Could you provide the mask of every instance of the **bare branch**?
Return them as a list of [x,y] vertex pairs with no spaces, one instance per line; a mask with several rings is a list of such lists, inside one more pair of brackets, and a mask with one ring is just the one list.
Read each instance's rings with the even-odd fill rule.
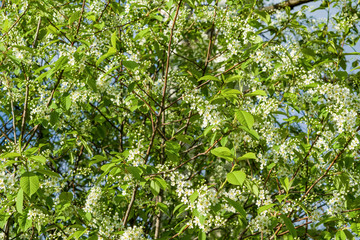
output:
[[123,224],[125,227],[131,210],[135,200],[135,198],[137,191],[137,184],[134,188],[131,198],[131,199],[126,212],[124,217]]
[[167,57],[165,73],[164,80],[163,92],[162,96],[161,107],[162,107],[159,113],[159,115],[165,110],[164,108],[166,92],[168,77],[169,68],[171,52],[171,45],[172,41],[173,33],[175,26],[176,21],[179,11],[182,0],[180,0],[179,4],[178,4],[176,12],[174,18],[170,34],[170,37],[168,47]]
[[21,16],[18,17],[18,18],[14,23],[9,29],[6,33],[1,36],[0,40],[4,38],[12,29],[14,26],[15,28],[15,26],[26,13],[28,10],[28,8],[26,8],[24,12],[23,12]]
[[39,19],[35,35],[34,40],[32,46],[32,48],[35,48],[36,42],[38,38],[40,26],[41,24],[41,17],[40,15]]
[[265,11],[272,12],[276,10],[285,8],[286,7],[290,7],[292,9],[297,6],[301,5],[305,3],[312,2],[316,1],[314,0],[290,0],[286,1],[276,4],[262,8],[261,10]]

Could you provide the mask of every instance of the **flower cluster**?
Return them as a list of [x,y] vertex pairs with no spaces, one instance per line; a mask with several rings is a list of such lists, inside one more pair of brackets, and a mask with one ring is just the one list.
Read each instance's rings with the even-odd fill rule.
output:
[[84,209],[84,211],[92,213],[96,213],[96,210],[100,200],[102,191],[101,187],[97,186],[93,186],[95,187],[91,188],[89,195],[87,197]]

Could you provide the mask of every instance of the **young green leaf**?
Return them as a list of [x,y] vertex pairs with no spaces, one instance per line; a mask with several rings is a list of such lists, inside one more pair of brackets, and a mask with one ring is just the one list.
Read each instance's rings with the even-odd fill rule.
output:
[[246,220],[246,216],[247,216],[246,212],[243,207],[240,203],[233,200],[227,197],[225,197],[225,198],[229,204],[235,208],[240,214],[243,219]]
[[277,204],[270,204],[268,205],[262,206],[259,208],[258,208],[257,212],[260,213],[265,211],[271,208]]
[[215,77],[210,75],[205,75],[207,76],[204,76],[198,79],[197,81],[210,80],[217,81],[221,81],[219,79]]
[[249,93],[248,93],[244,95],[245,97],[258,96],[267,96],[266,92],[262,90],[256,90],[256,91]]
[[230,149],[229,149],[225,147],[219,147],[214,149],[210,152],[214,155],[218,157],[223,158],[229,161],[232,161],[234,159],[234,155],[231,153]]
[[150,182],[150,189],[154,196],[157,196],[160,192],[160,185],[157,181],[153,180]]
[[16,199],[16,206],[17,212],[22,213],[23,211],[23,190],[21,189],[19,189]]
[[284,222],[286,226],[290,233],[291,233],[292,237],[296,238],[297,237],[297,233],[295,228],[293,224],[288,217],[283,214],[280,215],[281,218]]
[[242,156],[236,159],[238,160],[242,160],[253,159],[257,159],[256,155],[254,153],[248,152],[250,153],[247,153]]
[[26,172],[21,176],[20,181],[20,185],[25,194],[26,194],[30,197],[38,190],[39,186],[39,180],[37,175],[31,172]]
[[240,124],[249,129],[251,129],[254,123],[254,119],[252,115],[250,113],[243,111],[237,111],[235,115]]
[[235,172],[231,172],[227,174],[227,178],[228,182],[234,185],[238,185],[242,186],[243,182],[245,181],[246,175],[243,171],[233,171]]

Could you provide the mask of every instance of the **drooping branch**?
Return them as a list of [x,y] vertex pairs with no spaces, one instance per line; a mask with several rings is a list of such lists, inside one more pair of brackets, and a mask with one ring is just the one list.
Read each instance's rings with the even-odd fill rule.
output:
[[272,12],[279,9],[282,9],[286,7],[290,7],[290,9],[292,9],[297,6],[301,5],[305,3],[312,2],[316,1],[314,0],[289,0],[280,3],[268,6],[261,9],[261,10],[269,12]]

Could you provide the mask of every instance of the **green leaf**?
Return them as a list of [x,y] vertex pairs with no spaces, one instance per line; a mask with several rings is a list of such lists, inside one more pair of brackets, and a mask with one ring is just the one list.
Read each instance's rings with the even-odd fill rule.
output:
[[250,113],[243,111],[237,111],[235,115],[240,124],[248,128],[249,129],[251,129],[254,123],[254,119],[252,115]]
[[58,121],[59,117],[60,114],[56,111],[52,111],[50,114],[50,124],[54,126]]
[[144,172],[138,167],[129,166],[125,168],[132,174],[135,179],[139,180],[143,179],[141,177],[141,174]]
[[8,159],[17,157],[21,157],[22,155],[20,153],[16,153],[12,152],[14,153],[6,153],[2,155],[1,154],[1,158],[5,158]]
[[80,15],[80,11],[76,11],[78,12],[73,13],[70,18],[69,17],[68,24],[71,25],[75,20],[79,19]]
[[157,205],[160,209],[161,211],[165,213],[165,214],[169,216],[169,210],[166,204],[162,203],[163,202],[158,202]]
[[241,215],[241,217],[245,220],[246,220],[246,216],[247,216],[246,212],[240,203],[233,200],[227,197],[224,197],[230,205],[234,207]]
[[157,196],[160,192],[160,185],[157,181],[153,180],[150,182],[150,189],[154,196]]
[[280,179],[280,180],[286,192],[288,193],[291,187],[292,183],[292,181],[290,182],[288,177],[284,177],[286,178]]
[[139,64],[133,61],[123,61],[122,63],[126,68],[130,69],[134,69],[138,67],[139,65]]
[[59,197],[60,202],[71,202],[73,198],[73,194],[70,192],[62,192]]
[[355,233],[359,235],[360,233],[360,223],[353,222],[351,225],[351,230]]
[[216,126],[213,125],[208,126],[207,128],[205,128],[204,132],[204,136],[205,136]]
[[243,129],[245,131],[249,134],[251,138],[255,140],[259,140],[260,138],[258,134],[255,130],[251,129],[248,128],[244,126],[240,126],[239,128]]
[[198,239],[201,240],[206,240],[206,233],[202,231],[200,231],[198,235]]
[[49,77],[58,70],[64,68],[62,67],[66,67],[65,66],[68,61],[68,57],[67,56],[63,56],[59,58],[55,63],[55,67],[49,71],[48,70],[48,74],[47,76]]
[[266,11],[259,10],[255,9],[254,12],[255,13],[259,16],[259,18],[267,24],[269,24],[271,19],[269,13]]
[[260,213],[265,211],[271,208],[277,204],[270,204],[269,205],[261,206],[260,209],[259,207],[257,211],[260,215]]
[[65,95],[67,96],[64,96],[60,99],[61,105],[67,112],[70,108],[71,106],[71,99],[70,95]]
[[38,162],[42,164],[45,164],[46,162],[46,158],[42,156],[31,156],[30,159]]
[[245,182],[247,187],[249,191],[253,193],[257,196],[259,195],[259,189],[255,182],[249,180]]
[[235,96],[241,94],[241,92],[239,90],[235,89],[224,89],[222,90],[221,91],[221,95],[226,96],[224,97],[231,96]]
[[194,202],[197,198],[199,195],[198,191],[194,191],[193,193],[189,198],[190,202],[193,203],[194,203]]
[[248,93],[244,95],[245,97],[258,96],[267,96],[266,92],[262,90],[257,90],[251,93]]
[[205,75],[207,76],[204,76],[198,79],[197,81],[211,80],[216,81],[221,81],[221,80],[215,77],[210,75]]
[[256,155],[254,153],[250,152],[245,154],[241,157],[237,158],[237,160],[242,160],[253,159],[257,159]]
[[292,236],[292,237],[296,238],[297,237],[297,233],[295,228],[293,224],[288,217],[283,214],[280,215],[281,218],[284,222],[287,228]]
[[100,169],[103,171],[105,172],[103,173],[107,173],[117,164],[113,163],[108,163],[103,165],[102,165]]
[[112,47],[116,49],[116,43],[118,38],[117,37],[117,33],[118,32],[114,31],[111,36],[111,41]]
[[222,158],[227,159],[225,160],[232,161],[234,158],[234,156],[228,148],[224,147],[218,147],[218,148],[211,150],[211,153],[216,156]]
[[227,178],[228,182],[234,185],[240,185],[240,187],[243,183],[246,177],[246,174],[242,171],[233,171],[235,172],[231,172],[227,174]]
[[[95,93],[97,90],[96,80],[90,77],[86,80],[86,83]],[[103,77],[105,77],[104,75]]]
[[322,220],[317,223],[316,222],[316,227],[322,224],[335,221],[341,221],[342,219],[338,217],[334,217],[336,216],[332,217],[329,217]]
[[174,208],[173,213],[174,214],[178,209],[184,205],[184,203],[181,203],[179,204]]
[[276,195],[275,197],[279,202],[280,203],[288,196],[286,195]]
[[313,50],[309,48],[303,48],[302,50],[303,54],[308,56],[312,59],[314,59],[314,58],[316,55],[314,51],[315,50]]
[[353,240],[354,238],[353,234],[349,231],[349,230],[346,229],[342,230],[345,234],[346,236],[346,238],[344,239]]
[[19,189],[16,199],[16,208],[19,213],[22,213],[23,211],[23,190],[21,189]]
[[[178,140],[188,144],[191,144],[193,140],[193,138],[191,136],[187,135],[177,135],[175,138]],[[205,133],[204,134],[205,136]]]
[[96,66],[99,66],[100,63],[107,58],[113,55],[117,52],[116,48],[112,47],[110,47],[107,53],[106,53],[99,58],[96,63]]
[[39,173],[53,177],[60,178],[61,176],[57,173],[49,170],[41,169],[36,169],[35,171]]
[[79,230],[75,232],[66,239],[68,240],[73,239],[75,239],[73,238],[78,239],[88,231],[88,229],[83,229],[85,230]]
[[296,121],[298,118],[298,116],[293,116],[287,119],[283,119],[283,121],[290,122]]
[[345,71],[335,71],[334,73],[337,78],[341,80],[345,80],[348,76],[348,73]]
[[225,83],[234,82],[238,80],[244,78],[242,76],[238,75],[234,76],[232,76],[226,79],[225,82]]
[[89,154],[92,155],[92,151],[87,142],[82,138],[80,138],[83,145]]
[[[100,155],[95,155],[91,160],[88,165],[89,167],[94,164],[105,161],[108,159],[104,156]],[[111,160],[114,161],[114,160],[115,159]]]
[[159,183],[161,188],[165,190],[166,190],[167,186],[167,185],[166,181],[162,178],[161,177],[157,177],[153,180],[155,180]]
[[38,190],[39,186],[39,180],[37,175],[31,172],[26,172],[21,176],[20,181],[20,185],[25,194],[26,194],[30,197]]

